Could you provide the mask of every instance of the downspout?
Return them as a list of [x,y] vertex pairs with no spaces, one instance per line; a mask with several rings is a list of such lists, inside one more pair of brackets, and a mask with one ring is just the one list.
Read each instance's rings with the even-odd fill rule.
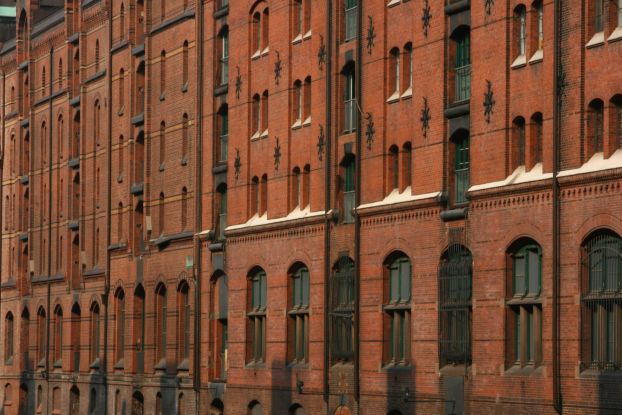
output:
[[332,41],[333,36],[332,15],[332,0],[327,0],[326,3],[327,12],[326,16],[327,32],[327,57],[325,67],[326,86],[325,91],[325,127],[325,199],[324,244],[324,350],[323,395],[327,410],[327,415],[331,414],[329,403],[329,398],[330,394],[329,387],[330,347],[330,322],[332,318],[329,314],[330,292],[329,288],[331,267],[330,268],[331,224],[331,187],[332,174],[331,163],[332,123]]
[[[107,190],[106,239],[106,254],[104,300],[104,349],[102,365],[102,372],[103,382],[105,386],[103,389],[104,393],[104,413],[108,414],[108,388],[107,384],[108,360],[108,328],[110,296],[111,263],[110,252],[108,248],[111,244],[111,232],[112,224],[111,211],[112,203],[111,199],[112,183],[112,88],[112,59],[113,55],[110,51],[112,47],[113,38],[112,31],[112,18],[113,14],[111,1],[109,2],[108,15],[108,43],[107,78],[108,100],[107,105],[108,113],[107,168]],[[122,214],[122,211],[117,214]]]
[[[363,2],[360,3],[357,19],[357,46],[356,69],[356,97],[359,114],[357,118],[356,139],[355,171],[356,175],[355,194],[355,206],[359,207],[361,203],[362,177],[361,173],[362,147],[361,139],[362,139],[361,123],[363,103],[362,96],[362,21]],[[360,236],[361,222],[358,212],[354,215],[355,220],[354,262],[355,266],[355,318],[354,322],[355,326],[355,334],[356,344],[354,360],[354,392],[357,408],[357,413],[360,413],[360,268]]]
[[553,350],[553,397],[554,407],[557,413],[561,414],[562,410],[560,371],[560,302],[559,298],[560,294],[560,208],[558,175],[560,158],[559,149],[561,138],[560,125],[562,98],[562,94],[560,90],[560,77],[562,72],[561,55],[561,0],[554,0],[553,6],[554,10],[554,77],[553,81],[555,97],[555,102],[553,110],[553,178],[552,186],[553,200],[552,224],[553,228],[553,280],[552,295],[553,315],[552,328]]
[[[52,153],[53,149],[53,105],[52,105],[54,89],[54,50],[52,46],[50,49],[50,94],[48,104],[49,119],[48,126],[48,196],[48,212],[47,216],[48,222],[48,228],[47,232],[48,236],[47,255],[47,301],[46,340],[45,368],[46,376],[45,376],[48,398],[50,395],[49,377],[50,369],[50,327],[52,315],[51,304],[51,283],[50,279],[52,274],[52,269],[51,265],[52,259],[52,205],[53,207],[52,196],[55,193],[52,191],[53,173],[52,163],[53,161]],[[46,413],[49,413],[49,405],[46,405]]]
[[199,235],[202,230],[202,175],[203,171],[202,167],[203,119],[203,48],[204,20],[203,1],[197,1],[197,22],[196,27],[197,33],[196,37],[197,59],[197,74],[196,91],[197,111],[195,116],[196,144],[196,158],[195,173],[196,177],[195,196],[195,213],[194,254],[195,305],[194,320],[194,370],[193,383],[195,395],[195,413],[200,415],[200,389],[201,385],[200,372],[200,357],[201,299],[201,241]]
[[[4,178],[4,163],[6,156],[5,152],[6,148],[5,137],[6,139],[5,128],[6,90],[6,75],[3,69],[2,74],[2,111],[1,115],[2,119],[1,122],[2,124],[0,156],[0,203],[2,203],[4,195],[3,196],[4,185],[1,183]],[[5,215],[0,215],[0,229],[3,229]],[[0,286],[0,314],[1,316],[2,304],[2,289]],[[0,250],[0,271],[2,268],[2,261],[3,259],[2,250]],[[13,259],[9,250],[9,260],[13,260]],[[11,161],[15,164],[15,159]],[[14,216],[14,211],[10,213]],[[13,152],[12,156],[17,152]]]

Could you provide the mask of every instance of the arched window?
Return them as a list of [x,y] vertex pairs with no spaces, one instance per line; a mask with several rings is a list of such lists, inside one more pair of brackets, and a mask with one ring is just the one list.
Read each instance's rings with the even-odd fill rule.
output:
[[156,287],[155,294],[155,328],[154,333],[156,369],[164,369],[166,366],[166,342],[167,334],[166,336],[167,300],[167,292],[165,284],[161,283]]
[[389,77],[388,94],[391,99],[399,98],[401,90],[401,82],[400,78],[401,72],[401,61],[400,63],[401,56],[399,48],[394,48],[390,50],[389,65]]
[[289,302],[288,313],[289,317],[288,322],[288,362],[296,364],[308,362],[309,353],[308,349],[309,343],[309,313],[310,285],[309,270],[302,264],[298,264],[290,270]]
[[411,265],[408,257],[401,253],[394,253],[384,262],[384,313],[384,331],[385,335],[384,348],[384,363],[390,365],[406,365],[410,359],[411,292]]
[[592,0],[590,9],[591,13],[593,29],[592,34],[603,32],[604,28],[605,12],[606,8],[605,4],[605,0]]
[[47,142],[48,142],[47,138],[48,138],[46,122],[45,121],[41,123],[40,134],[40,141],[41,153],[40,157],[41,161],[41,165],[44,166],[47,164],[47,151],[48,147]]
[[250,190],[250,216],[259,215],[260,194],[259,193],[259,178],[256,176],[254,176],[251,181]]
[[178,355],[178,363],[180,368],[187,369],[190,352],[190,318],[191,314],[189,296],[189,286],[186,281],[182,281],[179,285],[177,292],[177,333]]
[[591,234],[582,245],[582,334],[582,366],[587,369],[606,370],[620,369],[622,365],[622,344],[619,339],[619,334],[622,330],[622,302],[620,295],[622,291],[622,237],[610,231],[602,230]]
[[262,41],[261,18],[261,13],[258,11],[253,14],[252,19],[252,44],[255,50],[254,55],[252,56],[257,56],[261,53],[262,45]]
[[292,101],[293,99],[293,121],[294,121],[293,125],[294,127],[302,125],[303,109],[303,97],[302,84],[300,80],[296,80],[294,83]]
[[310,205],[310,165],[306,164],[303,169],[302,182],[302,186],[301,209],[306,207]]
[[402,71],[404,83],[405,90],[404,95],[412,94],[413,86],[413,67],[414,63],[413,58],[413,50],[412,43],[408,42],[404,47],[403,53],[402,66]]
[[71,370],[74,372],[78,372],[80,368],[80,355],[81,333],[81,311],[80,306],[75,302],[71,310],[71,327],[70,331],[71,343]]
[[126,316],[125,311],[125,294],[123,288],[118,288],[115,293],[115,355],[116,367],[123,367],[124,365],[125,335],[125,320]]
[[460,27],[453,33],[450,51],[453,52],[454,91],[454,102],[462,102],[470,99],[471,81],[470,41],[470,32],[468,28]]
[[598,99],[595,99],[589,103],[587,118],[588,148],[588,158],[592,155],[603,151],[603,141],[604,119],[604,105],[602,100]]
[[5,318],[5,325],[4,348],[4,358],[6,364],[12,364],[13,360],[14,350],[14,318],[12,313],[8,312]]
[[331,333],[332,342],[331,357],[333,363],[342,362],[348,362],[352,360],[354,355],[354,345],[355,343],[353,322],[356,298],[355,293],[355,271],[354,262],[348,257],[342,256],[333,268],[333,274],[330,289]]
[[354,210],[356,203],[356,175],[355,160],[353,156],[351,156],[344,159],[342,163],[343,181],[343,223],[353,223],[355,218],[354,214]]
[[247,339],[247,361],[252,364],[261,363],[265,361],[266,328],[267,302],[267,280],[265,272],[260,268],[255,270],[250,274],[248,282],[248,310],[247,314],[248,320]]
[[311,98],[312,100],[311,91],[311,77],[307,76],[304,81],[303,92],[303,118],[304,120],[303,125],[310,124],[311,120]]
[[77,386],[75,385],[73,386],[72,386],[70,390],[69,409],[69,415],[79,415],[80,413],[80,392]]
[[124,164],[124,154],[125,150],[124,137],[123,135],[120,135],[118,141],[118,175],[117,179],[119,182],[123,180]]
[[52,414],[60,414],[61,412],[61,388],[59,387],[54,387],[52,393]]
[[125,30],[126,32],[125,25],[125,8],[123,3],[122,2],[120,6],[119,21],[119,38],[124,40],[125,36]]
[[165,200],[164,193],[161,192],[159,196],[158,217],[158,224],[160,229],[160,235],[163,235],[165,231]]
[[[160,58],[160,100],[163,100],[165,98],[166,80],[166,55],[165,51],[161,51]],[[162,4],[164,4],[164,1],[162,1]]]
[[94,115],[93,132],[93,136],[95,140],[95,145],[98,146],[100,145],[100,138],[101,130],[100,132],[101,124],[101,108],[100,101],[96,100],[94,104]]
[[46,68],[44,67],[42,68],[41,83],[41,95],[43,98],[46,94]]
[[226,26],[220,31],[219,38],[220,47],[219,60],[220,66],[219,70],[220,74],[220,85],[224,85],[228,84],[229,78],[229,33],[228,26]]
[[183,393],[180,393],[178,397],[177,413],[179,414],[183,414],[187,413],[187,411],[185,403],[185,398]]
[[294,0],[292,6],[292,26],[293,34],[292,38],[296,41],[302,39],[304,22],[303,1],[301,0]]
[[508,287],[511,287],[508,294],[507,326],[507,360],[507,366],[534,366],[540,364],[542,357],[542,307],[539,299],[542,285],[542,252],[540,246],[530,239],[521,239],[512,245],[507,254],[508,268]]
[[268,181],[267,174],[264,174],[261,179],[260,194],[261,195],[260,200],[260,216],[262,216],[267,213],[268,194]]
[[[532,9],[535,14],[536,18],[534,24],[531,25],[531,29],[533,33],[530,38],[532,39],[532,50],[534,54],[538,52],[542,53],[544,41],[544,17],[543,0],[537,0],[532,3]],[[534,55],[533,59],[538,57]]]
[[166,14],[166,8],[165,6],[166,0],[160,0],[160,17],[161,21],[164,21]]
[[134,373],[143,373],[144,369],[144,352],[145,308],[145,292],[143,287],[140,283],[134,291],[133,316],[133,346],[132,348],[134,352]]
[[519,116],[515,118],[513,122],[512,141],[512,156],[513,162],[512,168],[514,169],[520,166],[525,166],[526,142],[525,119]]
[[439,268],[439,339],[440,361],[441,366],[449,365],[470,364],[471,360],[471,320],[472,310],[471,306],[472,268],[472,257],[470,251],[461,244],[452,244],[442,256]]
[[30,316],[28,308],[24,308],[21,313],[20,330],[20,336],[19,347],[23,354],[22,358],[23,360],[21,369],[25,371],[27,370],[31,370],[32,368],[31,356],[29,351],[30,347]]
[[402,191],[412,185],[412,147],[410,142],[406,142],[402,148],[402,163],[401,167],[402,179],[402,184],[401,189]]
[[187,113],[184,113],[182,117],[182,162],[181,160],[182,165],[186,165],[188,161],[189,155],[189,118]]
[[304,409],[301,405],[297,404],[293,404],[289,409],[288,411],[288,415],[305,415],[305,413]]
[[43,406],[45,399],[42,386],[41,384],[37,386],[36,405],[36,412],[40,414],[43,410]]
[[218,225],[218,236],[219,240],[223,240],[225,237],[224,233],[227,226],[228,201],[227,192],[227,186],[223,183],[218,187],[217,191],[218,195],[218,214],[219,218]]
[[522,63],[525,63],[526,47],[527,21],[527,15],[525,6],[521,4],[517,6],[514,10],[514,20],[515,48],[515,57],[522,57]]
[[159,159],[160,166],[159,168],[161,172],[164,168],[164,166],[166,155],[166,125],[164,121],[161,121],[160,125],[159,134]]
[[89,351],[90,353],[89,360],[91,363],[91,367],[97,368],[99,367],[100,351],[100,341],[101,337],[100,324],[100,307],[97,302],[93,302],[90,309],[89,332]]
[[58,155],[60,160],[64,159],[65,146],[64,125],[64,119],[62,115],[62,114],[58,116]]
[[182,49],[182,92],[187,91],[188,87],[189,64],[188,41],[184,41]]
[[44,307],[39,307],[37,314],[37,361],[39,367],[45,366],[46,350],[47,345],[46,318],[46,313]]
[[530,147],[530,152],[532,155],[533,164],[541,163],[543,159],[542,151],[543,153],[543,122],[542,113],[537,112],[531,116]]
[[269,103],[268,98],[269,100],[269,95],[267,90],[265,90],[262,95],[261,100],[261,136],[264,136],[268,134],[268,123],[269,109],[268,105]]
[[213,352],[215,357],[214,374],[214,379],[226,380],[228,367],[228,277],[224,274],[220,273],[212,279],[212,288],[210,310],[215,320],[215,330],[211,330],[212,338]]
[[253,401],[249,404],[248,409],[248,415],[263,415],[263,409],[261,404],[257,401]]
[[252,112],[251,133],[251,139],[260,137],[261,131],[261,119],[260,104],[261,100],[259,94],[255,94],[252,99],[252,109],[251,107]]
[[343,77],[344,103],[344,113],[343,117],[344,127],[344,133],[350,133],[355,131],[357,127],[358,113],[358,108],[356,98],[355,71],[355,65],[353,62],[349,62],[344,68],[342,72]]
[[216,154],[218,154],[218,162],[226,162],[228,157],[227,158],[228,146],[228,131],[229,127],[228,118],[228,104],[223,104],[218,112],[218,138],[217,149]]
[[467,131],[461,130],[456,133],[452,138],[454,156],[452,161],[452,165],[454,174],[453,180],[454,190],[453,195],[455,204],[467,203],[466,194],[470,185],[470,159],[469,134]]
[[53,363],[54,367],[62,367],[62,356],[63,334],[63,313],[61,305],[57,305],[54,311],[53,342]]
[[187,229],[188,225],[188,191],[186,187],[182,187],[181,198],[181,230],[183,231]]
[[292,172],[291,191],[291,209],[298,208],[302,208],[302,175],[299,167],[295,166]]
[[118,96],[119,94],[118,100],[119,98],[119,113],[123,112],[124,107],[125,97],[125,72],[123,68],[121,68],[119,73]]
[[387,164],[388,170],[388,194],[395,189],[399,189],[399,150],[396,145],[392,145],[389,149]]

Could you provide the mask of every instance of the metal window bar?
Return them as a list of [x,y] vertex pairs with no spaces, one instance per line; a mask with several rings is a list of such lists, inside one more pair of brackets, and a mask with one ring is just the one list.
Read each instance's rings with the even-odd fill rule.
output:
[[353,348],[353,343],[354,295],[354,265],[349,258],[343,256],[340,260],[336,271],[331,282],[331,326],[332,330],[331,341],[331,354],[333,362],[340,361],[351,361],[354,355]]
[[439,271],[440,305],[439,309],[440,315],[440,330],[439,345],[441,364],[469,364],[471,360],[471,277],[471,255],[463,246],[454,244],[450,247],[446,258],[441,264]]
[[470,99],[471,81],[471,64],[455,68],[455,102],[460,102],[465,101]]
[[346,99],[344,105],[345,105],[344,110],[344,132],[352,132],[356,130],[357,124],[357,119],[358,114],[357,109],[357,103],[355,98],[350,99]]
[[455,197],[456,203],[463,203],[467,202],[466,193],[470,186],[470,179],[469,168],[464,168],[462,169],[456,169],[455,174]]

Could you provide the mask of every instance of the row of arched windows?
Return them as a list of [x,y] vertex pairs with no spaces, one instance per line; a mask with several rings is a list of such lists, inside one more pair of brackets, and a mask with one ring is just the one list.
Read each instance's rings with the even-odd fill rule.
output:
[[606,158],[618,149],[622,147],[622,94],[615,94],[609,101],[607,106],[601,98],[593,99],[588,105],[586,117],[586,135],[584,151],[586,160],[596,153],[604,152]]

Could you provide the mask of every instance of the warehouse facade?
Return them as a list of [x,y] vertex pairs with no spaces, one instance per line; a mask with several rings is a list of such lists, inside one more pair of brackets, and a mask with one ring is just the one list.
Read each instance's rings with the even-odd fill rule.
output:
[[621,410],[622,322],[622,71],[622,1],[425,0],[246,0],[22,0],[0,2],[0,62],[2,81],[0,308],[0,392],[4,414],[332,414],[607,413]]

